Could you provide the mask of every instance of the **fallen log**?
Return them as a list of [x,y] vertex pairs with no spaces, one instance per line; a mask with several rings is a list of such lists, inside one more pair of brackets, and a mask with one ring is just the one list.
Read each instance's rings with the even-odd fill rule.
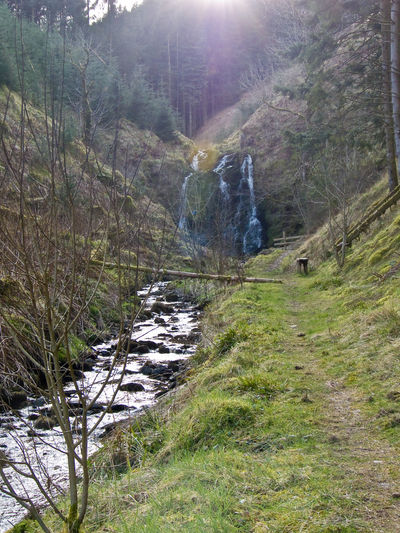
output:
[[284,281],[277,279],[225,275],[211,274],[182,271],[163,269],[155,269],[150,267],[122,264],[119,265],[115,263],[105,262],[97,260],[92,260],[90,264],[108,269],[119,268],[153,274],[158,277],[167,276],[182,278],[200,279],[221,281],[231,283],[263,283],[282,284]]

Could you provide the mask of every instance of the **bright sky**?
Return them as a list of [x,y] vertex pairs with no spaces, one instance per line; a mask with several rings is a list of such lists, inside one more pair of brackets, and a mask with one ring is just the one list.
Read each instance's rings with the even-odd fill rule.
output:
[[[123,8],[127,8],[125,9],[130,10],[135,4],[139,4],[142,3],[142,0],[118,0],[117,3],[118,7]],[[97,8],[95,12],[97,16],[100,16],[106,12],[107,4],[107,2],[100,1]]]
[[140,1],[134,0],[120,0],[117,2],[119,6],[123,8],[127,8],[129,11],[133,6],[135,4],[141,3]]

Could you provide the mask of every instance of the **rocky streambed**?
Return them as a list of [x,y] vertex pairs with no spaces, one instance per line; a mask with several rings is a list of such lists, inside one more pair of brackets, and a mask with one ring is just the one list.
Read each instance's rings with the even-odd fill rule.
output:
[[[179,294],[168,287],[168,283],[160,283],[145,288],[137,294],[146,301],[144,318],[135,324],[132,337],[127,343],[128,356],[112,366],[117,341],[113,339],[93,347],[78,371],[80,387],[88,399],[93,398],[101,392],[89,414],[88,425],[90,429],[97,425],[90,441],[89,450],[92,455],[101,445],[101,438],[123,420],[136,416],[139,411],[154,404],[160,396],[175,388],[188,363],[188,359],[195,351],[200,335],[198,320],[201,312],[188,302],[183,301]],[[14,461],[28,462],[35,475],[41,479],[52,493],[62,495],[67,485],[67,460],[61,431],[52,415],[52,406],[43,398],[15,398],[14,410],[0,414],[0,462],[5,456]],[[27,512],[11,497],[0,491],[0,533],[5,532],[25,516]],[[45,501],[33,480],[16,474],[9,466],[4,471],[16,491],[21,495],[27,494],[39,504],[45,505]],[[76,423],[77,431],[79,436],[79,418],[83,412],[74,385],[66,382],[65,391],[68,398],[70,415]],[[112,378],[104,385],[112,369]],[[112,398],[112,405],[105,410]]]

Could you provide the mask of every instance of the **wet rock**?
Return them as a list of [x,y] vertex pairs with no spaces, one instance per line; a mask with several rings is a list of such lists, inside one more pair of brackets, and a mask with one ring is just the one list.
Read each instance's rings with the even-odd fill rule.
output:
[[32,413],[28,416],[28,419],[29,421],[33,421],[38,419],[40,415],[37,413]]
[[138,317],[139,319],[144,320],[148,320],[152,318],[152,308],[151,310],[147,310],[145,309],[141,311]]
[[62,377],[62,382],[65,384],[72,382],[75,378],[75,381],[79,381],[84,378],[84,373],[80,370],[75,369],[77,370],[73,370],[73,377],[70,371],[68,370],[65,371]]
[[166,292],[164,297],[166,302],[176,302],[180,300],[181,296],[177,291],[171,291],[173,290]]
[[28,400],[27,402],[28,397],[26,393],[24,391],[20,390],[14,390],[9,393],[8,396],[7,402],[8,406],[12,409],[21,409],[27,406],[28,404]]
[[56,420],[52,417],[41,415],[40,415],[36,421],[34,423],[34,428],[37,429],[41,429],[45,430],[48,429],[52,429],[57,424]]
[[197,332],[192,332],[187,335],[177,335],[173,337],[174,342],[175,342],[186,345],[191,345],[196,343],[200,341],[201,337],[201,334]]
[[126,383],[122,385],[121,384],[120,390],[124,392],[140,392],[145,390],[145,388],[142,384],[134,382],[130,383]]
[[11,390],[7,390],[0,386],[0,412],[4,412],[13,409],[20,409],[26,406],[28,397],[24,391],[19,388],[15,388]]
[[130,353],[134,351],[135,351],[138,346],[138,343],[134,340],[130,338],[126,338],[121,344],[121,350]]
[[159,353],[162,354],[166,354],[170,353],[170,349],[166,346],[165,345],[161,345],[158,349]]
[[88,411],[88,415],[91,415],[99,413],[105,410],[103,405],[99,403],[95,403]]
[[163,396],[168,392],[169,392],[169,389],[167,388],[165,389],[163,389],[159,391],[155,394],[155,397],[156,399]]
[[116,413],[128,410],[130,409],[129,406],[128,406],[124,404],[113,404],[107,408],[107,412]]
[[149,353],[151,351],[149,347],[145,345],[139,345],[134,351],[136,353],[141,355]]
[[35,408],[41,407],[45,405],[47,403],[45,398],[42,396],[38,398],[33,400],[31,403],[31,406]]
[[114,350],[115,349],[111,347],[109,348],[100,350],[98,353],[99,356],[104,357],[110,357]]
[[155,301],[151,308],[151,312],[157,313],[158,314],[163,313],[168,314],[172,314],[174,311],[174,307],[170,305],[166,304],[162,302],[159,302]]
[[145,375],[149,376],[153,374],[153,371],[154,365],[146,364],[138,371],[141,373]]
[[144,341],[140,341],[139,344],[141,346],[146,346],[151,350],[157,350],[160,345],[160,344],[150,340],[146,340]]
[[164,320],[162,317],[156,317],[154,320],[155,324],[160,324],[162,325],[166,324],[165,318]]
[[14,418],[10,417],[3,417],[1,418],[0,419],[0,426],[5,426],[14,422]]
[[10,461],[6,453],[0,450],[0,468],[7,468],[10,466],[9,463]]
[[167,367],[162,365],[158,365],[153,369],[152,376],[168,376],[172,375],[173,371]]
[[82,372],[92,371],[92,370],[96,363],[95,359],[91,358],[88,358],[74,364],[74,367],[75,371],[84,371]]

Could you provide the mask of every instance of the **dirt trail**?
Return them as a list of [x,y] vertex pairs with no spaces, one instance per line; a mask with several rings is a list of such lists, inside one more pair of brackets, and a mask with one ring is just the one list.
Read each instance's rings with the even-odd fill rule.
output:
[[[368,523],[369,527],[365,532],[376,533],[400,533],[400,458],[397,450],[379,435],[374,423],[360,408],[365,399],[360,397],[360,392],[338,381],[332,381],[321,366],[317,357],[312,359],[313,381],[325,384],[324,415],[323,426],[331,447],[330,458],[343,472],[343,479],[348,491],[349,500],[354,494],[354,517]],[[297,331],[307,331],[307,324],[319,310],[318,302],[296,301],[296,283],[291,279],[288,283],[293,298],[291,305],[293,316],[293,324],[298,324],[293,333],[293,352],[303,352],[306,345],[312,349],[313,344],[308,338],[306,344],[298,336]]]
[[342,463],[344,475],[351,484],[353,493],[358,493],[365,504],[362,508],[355,509],[356,514],[364,518],[371,525],[371,531],[378,533],[390,533],[400,532],[400,461],[395,449],[375,435],[369,420],[365,418],[357,407],[357,399],[354,391],[334,382],[328,382],[329,396],[327,427],[331,434],[330,439],[336,443],[334,447],[334,456],[338,463]]

